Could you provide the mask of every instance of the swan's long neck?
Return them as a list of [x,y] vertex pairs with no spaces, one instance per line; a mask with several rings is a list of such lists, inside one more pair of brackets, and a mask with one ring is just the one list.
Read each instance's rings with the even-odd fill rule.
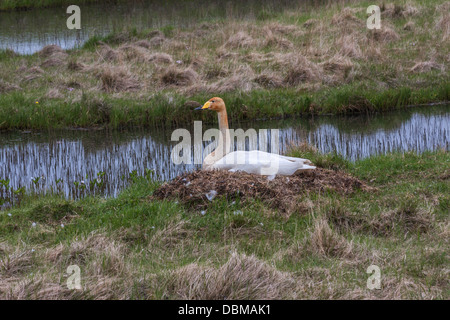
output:
[[219,139],[218,144],[215,150],[215,155],[217,159],[217,160],[222,158],[224,156],[230,152],[230,146],[231,148],[230,141],[230,134],[229,130],[227,114],[226,110],[225,110],[218,112],[218,117],[219,129],[221,134]]
[[221,110],[223,111],[218,112],[218,118],[220,135],[219,137],[217,146],[214,151],[205,158],[203,164],[203,168],[208,168],[214,164],[214,163],[222,158],[231,151],[231,141],[228,123],[227,114],[226,110]]

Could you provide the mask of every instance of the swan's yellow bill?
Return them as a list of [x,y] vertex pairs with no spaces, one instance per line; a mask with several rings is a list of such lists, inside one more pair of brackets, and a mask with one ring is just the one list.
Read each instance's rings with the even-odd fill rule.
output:
[[203,106],[201,109],[208,109],[210,107],[211,103],[211,101],[207,101]]

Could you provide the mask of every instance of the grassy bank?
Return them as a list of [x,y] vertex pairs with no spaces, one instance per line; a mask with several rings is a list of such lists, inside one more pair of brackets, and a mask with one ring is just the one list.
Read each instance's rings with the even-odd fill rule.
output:
[[[75,298],[88,299],[111,298],[171,299],[184,298],[224,299],[307,298],[337,299],[341,298],[420,299],[448,299],[448,216],[450,199],[449,168],[450,155],[443,151],[418,155],[410,153],[374,157],[354,163],[348,163],[332,155],[320,155],[314,149],[302,147],[290,153],[296,156],[307,156],[319,166],[348,173],[368,183],[373,190],[369,192],[362,190],[345,195],[329,190],[306,192],[298,198],[296,207],[287,215],[267,204],[260,198],[233,201],[217,196],[212,202],[206,201],[201,211],[175,200],[156,200],[150,196],[159,185],[142,179],[124,191],[115,199],[88,198],[77,201],[68,201],[53,197],[26,200],[21,207],[0,213],[0,298]],[[66,268],[74,263],[80,267],[82,291],[71,291],[66,288]],[[368,276],[365,269],[373,263],[381,268],[381,290],[366,289]]]
[[50,128],[72,126],[107,126],[154,125],[162,122],[179,124],[198,118],[189,112],[194,105],[191,101],[203,102],[212,96],[223,96],[233,118],[246,119],[289,116],[301,114],[346,113],[384,111],[412,104],[449,101],[449,70],[449,1],[396,1],[382,6],[382,30],[367,30],[365,9],[371,2],[348,2],[345,7],[335,3],[309,10],[286,10],[280,13],[268,14],[250,21],[241,21],[232,19],[199,22],[196,28],[183,29],[167,26],[158,30],[126,30],[103,37],[94,36],[80,49],[64,51],[55,46],[48,46],[31,56],[20,56],[8,50],[0,52],[0,129]]

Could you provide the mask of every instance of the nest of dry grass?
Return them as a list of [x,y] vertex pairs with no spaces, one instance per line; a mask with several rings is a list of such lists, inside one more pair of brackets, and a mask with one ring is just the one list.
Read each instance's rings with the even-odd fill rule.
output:
[[299,209],[299,198],[303,195],[310,192],[322,192],[330,190],[343,194],[350,194],[358,190],[369,191],[374,189],[358,179],[340,171],[319,168],[315,170],[300,172],[292,176],[278,176],[270,182],[267,177],[241,172],[234,173],[226,171],[203,171],[199,170],[181,175],[173,180],[160,186],[153,194],[151,198],[162,199],[170,199],[179,198],[184,204],[197,209],[204,209],[211,203],[208,197],[213,189],[217,197],[223,197],[231,201],[237,198],[244,200],[258,198],[273,208],[289,214]]

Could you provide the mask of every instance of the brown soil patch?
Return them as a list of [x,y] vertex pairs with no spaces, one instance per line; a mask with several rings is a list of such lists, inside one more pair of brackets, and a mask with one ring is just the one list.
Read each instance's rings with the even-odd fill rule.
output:
[[310,192],[318,192],[332,190],[345,195],[350,194],[358,190],[368,191],[374,189],[358,179],[343,172],[317,168],[316,170],[300,172],[292,176],[278,176],[270,182],[267,177],[241,172],[232,173],[227,171],[203,171],[199,170],[181,175],[171,181],[160,186],[154,193],[152,198],[161,199],[169,199],[178,198],[186,205],[199,209],[205,208],[209,205],[211,192],[217,197],[226,197],[229,201],[238,198],[242,200],[259,198],[270,206],[283,212],[289,213],[298,208],[299,197]]

